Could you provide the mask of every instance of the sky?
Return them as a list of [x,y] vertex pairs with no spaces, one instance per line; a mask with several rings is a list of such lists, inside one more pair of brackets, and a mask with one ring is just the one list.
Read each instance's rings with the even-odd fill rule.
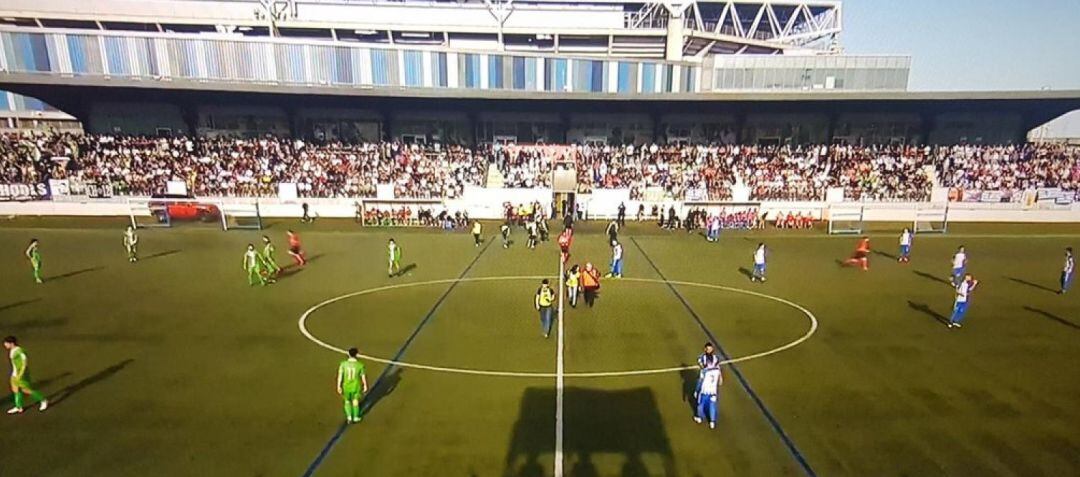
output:
[[909,89],[915,91],[960,90],[999,90],[1080,89],[1080,0],[843,0],[844,24],[841,40],[847,54],[904,54],[913,57]]

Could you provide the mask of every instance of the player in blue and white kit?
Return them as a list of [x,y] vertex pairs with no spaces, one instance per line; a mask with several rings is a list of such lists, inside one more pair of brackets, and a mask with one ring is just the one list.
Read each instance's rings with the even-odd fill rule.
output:
[[610,272],[606,277],[613,278],[622,278],[623,250],[623,246],[616,240],[611,242],[612,248],[612,259]]
[[906,263],[910,262],[910,253],[913,237],[909,229],[905,228],[900,236],[899,245],[900,255],[897,262]]
[[720,358],[715,353],[715,349],[712,343],[707,342],[704,346],[704,352],[698,357],[697,362],[699,369],[699,374],[694,393],[695,398],[700,391],[702,383],[702,378],[706,370],[710,369],[719,368],[720,364]]
[[959,286],[966,273],[967,257],[965,248],[962,244],[953,256],[952,263],[952,285],[955,287]]
[[1071,286],[1073,280],[1075,267],[1075,261],[1072,247],[1065,248],[1066,253],[1064,266],[1060,278],[1060,287],[1059,294],[1065,294]]
[[709,426],[714,429],[716,425],[718,410],[718,398],[719,388],[723,381],[722,375],[720,367],[703,370],[700,382],[700,389],[697,395],[697,399],[696,414],[694,418],[695,422],[700,424],[707,417],[709,421]]
[[962,281],[956,287],[956,295],[954,307],[952,315],[948,324],[949,328],[957,327],[958,328],[962,326],[961,324],[965,317],[968,307],[971,294],[978,284],[978,280],[974,279],[971,274],[965,274]]
[[754,269],[751,278],[751,282],[756,281],[765,282],[766,280],[765,274],[766,270],[766,256],[767,252],[764,243],[760,243],[754,253]]

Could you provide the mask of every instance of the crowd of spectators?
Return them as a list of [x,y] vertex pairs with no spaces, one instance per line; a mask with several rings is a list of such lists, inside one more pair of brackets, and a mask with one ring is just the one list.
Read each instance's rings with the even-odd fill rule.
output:
[[73,182],[105,184],[117,195],[150,195],[162,192],[167,181],[183,181],[196,196],[277,196],[279,183],[296,183],[300,197],[320,198],[375,197],[379,184],[389,184],[397,198],[460,198],[467,185],[484,186],[490,165],[501,173],[505,188],[551,187],[554,161],[576,163],[579,190],[629,188],[632,200],[730,200],[734,188],[746,188],[751,200],[823,200],[829,188],[843,188],[848,199],[880,201],[928,200],[935,178],[939,185],[967,190],[1018,190],[1041,187],[1080,188],[1080,147],[1043,145],[977,146],[774,146],[735,145],[561,146],[506,146],[408,145],[400,143],[317,143],[270,137],[248,139],[124,136],[39,133],[0,136],[0,180],[6,183],[28,183],[70,178]]

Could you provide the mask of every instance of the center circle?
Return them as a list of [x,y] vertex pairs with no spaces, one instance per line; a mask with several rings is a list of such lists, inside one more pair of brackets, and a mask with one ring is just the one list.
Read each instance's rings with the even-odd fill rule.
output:
[[[808,318],[809,328],[804,334],[790,342],[769,350],[724,360],[720,364],[732,364],[765,357],[791,349],[808,340],[817,331],[818,323],[816,316],[804,307],[789,300],[758,292],[720,285],[681,281],[625,277],[621,281],[694,287],[732,292],[774,301],[795,309]],[[346,350],[325,342],[312,334],[307,328],[307,320],[317,311],[323,307],[350,298],[398,289],[432,285],[468,282],[528,280],[533,281],[551,277],[543,276],[499,276],[433,280],[389,285],[352,292],[325,300],[307,309],[299,318],[298,325],[300,332],[309,340],[321,347],[345,355]],[[360,357],[375,362],[395,366],[439,372],[484,376],[528,378],[557,378],[559,374],[552,372],[519,372],[436,366],[383,358],[360,353]],[[561,373],[564,378],[594,378],[619,377],[669,373],[697,369],[696,365],[604,372]]]

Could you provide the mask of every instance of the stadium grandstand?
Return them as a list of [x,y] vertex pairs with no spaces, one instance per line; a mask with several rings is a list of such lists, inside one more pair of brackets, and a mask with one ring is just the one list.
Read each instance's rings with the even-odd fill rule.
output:
[[1080,475],[1080,380],[1066,378],[1077,359],[1080,307],[1070,293],[1080,230],[1080,144],[1074,135],[1080,90],[911,91],[912,57],[902,54],[849,55],[844,49],[844,4],[836,0],[5,0],[0,3],[0,252],[0,334],[12,368],[0,441],[0,475],[273,475],[471,476]]

